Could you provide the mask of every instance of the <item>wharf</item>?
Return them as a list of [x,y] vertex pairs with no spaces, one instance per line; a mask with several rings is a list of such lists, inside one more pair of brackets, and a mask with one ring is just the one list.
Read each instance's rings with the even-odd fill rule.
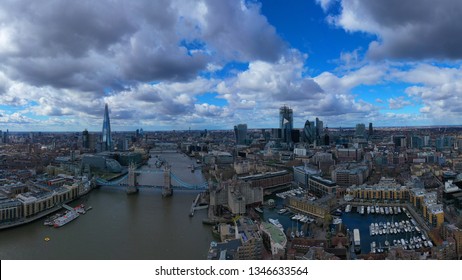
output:
[[[63,203],[63,204],[56,205],[51,208],[45,210],[38,213],[33,216],[27,218],[23,218],[13,221],[5,223],[0,224],[0,230],[6,229],[14,227],[19,226],[35,221],[60,210],[64,207],[66,210],[73,209],[67,205]],[[66,203],[69,203],[76,200],[81,198],[89,193],[93,188],[88,188],[76,198],[71,200],[66,201]],[[65,208],[68,207],[70,208]]]
[[62,208],[61,204],[52,208],[43,211],[31,217],[18,220],[9,223],[5,223],[0,225],[0,230],[14,227],[26,224],[42,218],[46,216],[62,209]]

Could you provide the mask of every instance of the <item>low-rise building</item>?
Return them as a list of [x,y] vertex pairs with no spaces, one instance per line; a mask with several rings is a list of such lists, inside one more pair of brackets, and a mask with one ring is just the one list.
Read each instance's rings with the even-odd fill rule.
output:
[[251,187],[260,187],[263,189],[268,189],[272,188],[286,185],[291,183],[293,179],[293,175],[286,170],[280,170],[282,171],[271,172],[242,177],[240,177],[237,179],[250,183]]
[[271,252],[273,259],[281,259],[285,257],[287,241],[286,235],[284,234],[283,230],[272,224],[263,221],[260,225],[260,229],[262,233],[263,244],[267,250]]
[[319,199],[312,200],[304,198],[296,197],[291,197],[287,198],[286,202],[287,206],[297,211],[319,218],[324,219],[327,214],[329,214],[332,206],[335,202],[335,195],[327,195]]
[[0,200],[0,223],[9,222],[17,220],[22,218],[23,216],[23,209],[24,211],[23,204],[17,199],[2,199],[4,200]]
[[370,170],[369,166],[364,164],[360,165],[356,164],[342,164],[335,167],[335,168],[331,173],[331,179],[335,182],[340,186],[344,186],[346,187],[354,185],[360,185],[364,183],[370,174]]
[[294,166],[293,169],[294,176],[293,174],[294,182],[295,182],[300,186],[307,188],[308,186],[308,179],[312,176],[318,176],[320,175],[320,171],[307,165],[303,165],[305,166]]
[[450,237],[452,237],[455,241],[455,245],[456,249],[457,259],[461,259],[462,257],[462,230],[454,225],[452,224],[444,224],[444,225],[441,229],[441,234],[444,240],[446,240]]
[[441,204],[432,204],[426,207],[426,213],[425,217],[427,221],[431,226],[436,228],[441,226],[444,222],[444,216],[443,205]]
[[366,185],[352,186],[346,189],[346,193],[356,199],[364,200],[377,201],[381,201],[386,200],[403,202],[407,200],[409,196],[408,187],[397,184],[384,184],[380,182],[378,184],[372,185]]
[[308,180],[308,190],[312,192],[316,195],[319,196],[323,196],[333,194],[335,195],[337,191],[337,184],[332,181],[323,178],[319,176],[311,176]]
[[359,161],[362,159],[363,155],[363,151],[362,149],[352,148],[339,148],[334,151],[339,162],[352,161]]
[[241,217],[239,220],[235,221],[236,233],[236,238],[241,241],[241,246],[238,247],[238,259],[243,260],[257,260],[262,259],[263,245],[263,241],[258,225],[251,220],[253,219]]

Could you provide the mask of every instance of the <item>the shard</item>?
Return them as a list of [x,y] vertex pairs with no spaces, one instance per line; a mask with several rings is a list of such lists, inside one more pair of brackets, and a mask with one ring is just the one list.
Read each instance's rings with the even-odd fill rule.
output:
[[113,146],[112,141],[111,132],[109,114],[108,109],[108,105],[106,102],[105,107],[104,118],[103,123],[102,134],[102,138],[103,150],[108,151],[112,151]]

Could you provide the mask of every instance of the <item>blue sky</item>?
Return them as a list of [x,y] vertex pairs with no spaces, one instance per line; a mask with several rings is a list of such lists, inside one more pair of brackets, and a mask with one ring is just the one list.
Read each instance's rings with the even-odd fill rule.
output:
[[109,103],[112,127],[117,130],[228,129],[239,123],[247,123],[249,128],[269,128],[278,126],[278,108],[285,104],[293,108],[295,127],[302,127],[306,120],[313,120],[318,116],[328,127],[349,126],[372,122],[375,126],[462,125],[462,37],[462,26],[458,21],[462,13],[462,2],[455,0],[434,1],[426,0],[403,1],[393,0],[298,0],[284,1],[264,0],[132,1],[116,0],[50,1],[33,2],[18,0],[0,3],[0,101],[0,128],[12,131],[80,131],[86,128],[93,132],[101,130],[104,104]]

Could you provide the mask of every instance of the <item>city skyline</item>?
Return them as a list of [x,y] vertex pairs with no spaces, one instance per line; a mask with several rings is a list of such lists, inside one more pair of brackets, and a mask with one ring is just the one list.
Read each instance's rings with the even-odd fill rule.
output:
[[31,4],[27,0],[0,3],[0,17],[4,23],[0,28],[0,126],[11,131],[100,131],[105,103],[109,105],[112,131],[129,131],[141,127],[148,131],[215,129],[232,130],[236,124],[247,124],[249,129],[278,127],[279,108],[286,105],[293,110],[293,128],[303,128],[307,120],[322,119],[325,127],[354,127],[359,123],[373,123],[375,127],[461,125],[462,87],[460,83],[462,48],[457,19],[462,10],[462,3],[455,1],[410,1],[343,1],[323,0],[279,2],[269,1],[196,1],[177,1],[138,2],[112,1],[87,2],[43,1]]

